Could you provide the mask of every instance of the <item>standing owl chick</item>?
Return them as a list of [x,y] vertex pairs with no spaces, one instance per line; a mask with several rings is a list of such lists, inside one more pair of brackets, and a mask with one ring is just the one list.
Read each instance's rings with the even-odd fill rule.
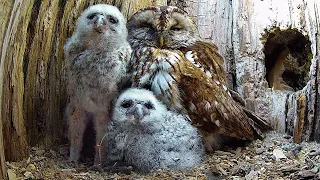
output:
[[204,136],[207,150],[211,151],[220,147],[219,136],[228,136],[246,140],[250,140],[264,137],[261,131],[269,128],[268,124],[249,110],[239,103],[239,95],[228,88],[225,84],[226,74],[223,67],[223,58],[219,55],[217,47],[213,44],[201,41],[196,25],[186,12],[176,7],[168,6],[156,7],[152,6],[141,10],[134,14],[128,22],[128,29],[130,32],[128,39],[134,50],[129,66],[129,73],[132,75],[133,87],[142,87],[151,89],[159,100],[165,103],[172,110],[188,114],[194,124],[200,129]]
[[[89,120],[93,119],[94,123],[94,127],[96,134],[96,144],[98,145],[106,132],[108,120],[111,118],[109,113],[111,109],[113,99],[119,94],[118,84],[125,75],[128,57],[130,59],[131,49],[126,39],[127,37],[126,21],[124,17],[116,7],[104,4],[97,4],[86,9],[77,20],[76,26],[72,36],[67,41],[64,48],[66,57],[68,81],[67,87],[70,98],[70,102],[66,112],[68,119],[70,143],[70,156],[68,160],[76,162],[78,161],[82,147],[83,134]],[[96,150],[94,163],[99,164],[99,157]]]
[[120,95],[115,105],[112,122],[110,123],[108,133],[108,150],[107,161],[110,163],[121,161],[132,165],[142,171],[147,172],[162,168],[167,168],[177,170],[181,170],[191,168],[200,163],[204,152],[202,141],[195,127],[188,121],[186,117],[167,110],[167,107],[157,99],[152,92],[144,89],[137,89],[133,88],[127,90]]

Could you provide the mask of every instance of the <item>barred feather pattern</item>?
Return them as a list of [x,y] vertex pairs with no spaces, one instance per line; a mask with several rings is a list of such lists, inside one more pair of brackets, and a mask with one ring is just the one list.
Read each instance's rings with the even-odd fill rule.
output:
[[232,98],[226,86],[218,80],[214,80],[204,71],[200,68],[196,67],[192,62],[188,60],[182,52],[178,50],[173,50],[159,49],[151,47],[144,47],[136,50],[132,60],[138,64],[133,72],[133,87],[150,87],[157,97],[167,105],[171,109],[181,112],[187,112],[191,119],[193,124],[206,132],[222,134],[243,139],[253,139],[254,133],[250,124],[253,124],[252,120],[248,118],[238,105]]

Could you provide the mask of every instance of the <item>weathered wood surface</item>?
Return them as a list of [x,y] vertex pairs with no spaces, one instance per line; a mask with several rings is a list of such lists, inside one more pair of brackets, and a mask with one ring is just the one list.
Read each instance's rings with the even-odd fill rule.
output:
[[[319,35],[320,27],[319,22],[320,18],[319,13],[320,2],[316,0],[306,1],[301,0],[287,1],[277,1],[273,0],[265,1],[250,1],[232,1],[233,17],[233,39],[234,55],[236,74],[237,89],[246,99],[253,110],[267,119],[275,118],[273,115],[278,114],[278,118],[273,119],[274,124],[278,124],[279,131],[285,131],[287,127],[280,124],[288,124],[289,120],[281,117],[288,117],[287,112],[292,111],[296,112],[293,118],[293,129],[298,129],[294,125],[304,126],[303,133],[293,133],[298,143],[301,140],[311,140],[315,138],[315,124],[319,123],[318,115],[319,109],[316,109],[316,101],[319,101],[319,92],[317,88],[319,84],[319,80],[316,76],[318,69],[317,64],[319,56]],[[299,91],[292,92],[277,90],[273,90],[268,87],[265,76],[266,75],[265,60],[263,51],[265,43],[261,39],[266,30],[271,29],[276,26],[282,29],[296,29],[311,41],[311,50],[312,54],[309,81],[305,87]],[[293,101],[299,101],[298,106],[292,106],[287,102],[287,98],[266,98],[274,96],[271,94],[276,94],[276,96],[286,96],[295,93],[294,97],[300,97],[301,92],[308,100],[301,102],[297,98]],[[272,104],[286,104],[285,109],[277,108],[273,108]],[[299,107],[306,108],[305,115],[301,114],[303,110]]]
[[[311,140],[316,139],[320,141],[319,93],[319,67],[317,64],[319,60],[320,28],[320,18],[319,14],[320,10],[320,1],[314,0],[286,0],[282,1],[272,0],[262,1],[246,0],[247,1],[238,0],[228,1],[206,0],[200,1],[187,1],[187,10],[194,18],[198,24],[200,33],[202,38],[215,43],[219,47],[220,53],[224,56],[226,69],[228,71],[229,85],[241,94],[246,100],[247,106],[266,119],[272,124],[274,128],[281,132],[287,132],[294,134],[296,142],[303,140]],[[302,90],[292,92],[269,88],[266,76],[267,72],[264,52],[267,38],[264,31],[270,31],[276,27],[282,30],[291,29],[296,31],[309,40],[311,44],[310,48],[312,53],[310,60],[311,68],[307,69],[309,81]],[[307,100],[302,102],[298,106],[289,103],[298,101],[296,98],[303,93]],[[296,37],[284,37],[285,46],[291,46],[293,41],[289,40]],[[296,133],[287,129],[297,129],[296,125],[303,126],[303,130]],[[288,100],[290,95],[295,98],[291,101]],[[280,68],[277,73],[283,73],[283,69]],[[303,107],[306,112],[302,115]]]
[[[8,161],[17,160],[27,155],[29,146],[40,145],[51,147],[60,143],[64,140],[64,128],[63,113],[67,101],[65,81],[63,46],[67,38],[71,36],[76,19],[84,9],[90,5],[101,3],[107,3],[117,5],[127,18],[140,8],[152,5],[176,5],[185,9],[194,19],[199,27],[200,34],[203,39],[214,42],[225,59],[225,66],[228,72],[229,85],[239,92],[246,100],[249,107],[271,122],[275,128],[282,132],[295,129],[295,123],[299,128],[303,124],[304,129],[297,131],[300,137],[296,137],[297,141],[304,140],[320,139],[320,104],[319,45],[320,41],[319,12],[320,2],[316,0],[287,0],[283,1],[273,0],[263,1],[243,0],[204,0],[198,1],[184,0],[174,0],[170,1],[160,0],[146,0],[142,1],[130,0],[25,0],[0,0],[1,11],[0,16],[1,25],[0,32],[0,121],[2,122],[3,138],[0,131],[0,165],[3,173],[3,147]],[[312,53],[309,82],[303,90],[291,93],[269,88],[266,78],[264,47],[265,40],[261,40],[263,33],[275,26],[282,29],[295,28],[310,40]],[[307,101],[299,101],[298,105],[290,104],[290,102],[297,102],[297,98],[289,101],[289,97],[297,97],[302,93]],[[301,122],[288,122],[288,114],[294,111],[292,121],[296,121],[294,114],[300,114]],[[306,111],[304,115],[299,107],[303,107]],[[1,145],[2,139],[5,146]],[[292,127],[287,127],[291,123]]]
[[4,152],[3,139],[2,126],[2,121],[0,118],[0,179],[5,179],[6,177],[6,171],[5,156]]
[[9,159],[17,160],[26,156],[27,152],[26,132],[24,119],[23,116],[23,95],[24,89],[23,64],[24,52],[26,45],[27,24],[28,18],[28,8],[21,8],[21,6],[25,6],[26,1],[22,3],[18,2],[9,2],[2,4],[6,4],[4,12],[8,12],[4,18],[1,20],[7,20],[2,23],[7,28],[1,32],[3,36],[2,42],[1,57],[0,86],[2,87],[1,92],[1,117],[3,128],[4,150],[8,160]]

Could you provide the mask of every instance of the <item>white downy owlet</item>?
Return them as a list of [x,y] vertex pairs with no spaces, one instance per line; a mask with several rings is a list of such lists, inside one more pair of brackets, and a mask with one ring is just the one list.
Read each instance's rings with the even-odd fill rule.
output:
[[[82,142],[83,134],[87,124],[91,118],[94,122],[94,127],[96,134],[96,144],[99,144],[106,131],[108,123],[110,119],[110,112],[114,98],[119,94],[119,84],[121,80],[125,75],[127,62],[130,57],[131,49],[127,41],[127,37],[126,20],[117,7],[104,4],[97,4],[86,9],[77,20],[76,26],[72,36],[67,41],[65,45],[65,52],[67,68],[68,82],[67,86],[70,99],[66,112],[68,118],[70,145],[70,156],[68,160],[78,162],[83,143]],[[97,164],[100,162],[96,151],[94,163]],[[103,149],[101,152],[105,152]]]
[[200,163],[204,154],[204,149],[201,138],[198,134],[197,128],[191,125],[187,117],[168,110],[166,106],[156,98],[152,92],[144,89],[139,89],[133,88],[127,90],[120,95],[115,105],[113,113],[113,117],[108,130],[108,149],[107,162],[111,163],[118,162],[124,162],[134,166],[140,171],[149,172],[160,168],[178,170],[183,170],[191,168]]

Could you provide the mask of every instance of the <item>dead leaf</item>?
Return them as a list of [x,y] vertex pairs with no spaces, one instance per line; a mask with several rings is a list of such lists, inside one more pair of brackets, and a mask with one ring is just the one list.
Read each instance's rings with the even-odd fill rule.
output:
[[278,149],[274,149],[273,152],[273,154],[276,159],[276,160],[285,159],[287,158],[283,152],[282,150]]
[[13,170],[12,169],[8,169],[7,172],[9,180],[16,180],[17,178],[17,177]]
[[217,164],[216,167],[223,175],[227,175],[228,174],[221,166]]
[[25,178],[27,178],[27,179],[32,177],[32,173],[28,171],[27,170],[24,174]]

